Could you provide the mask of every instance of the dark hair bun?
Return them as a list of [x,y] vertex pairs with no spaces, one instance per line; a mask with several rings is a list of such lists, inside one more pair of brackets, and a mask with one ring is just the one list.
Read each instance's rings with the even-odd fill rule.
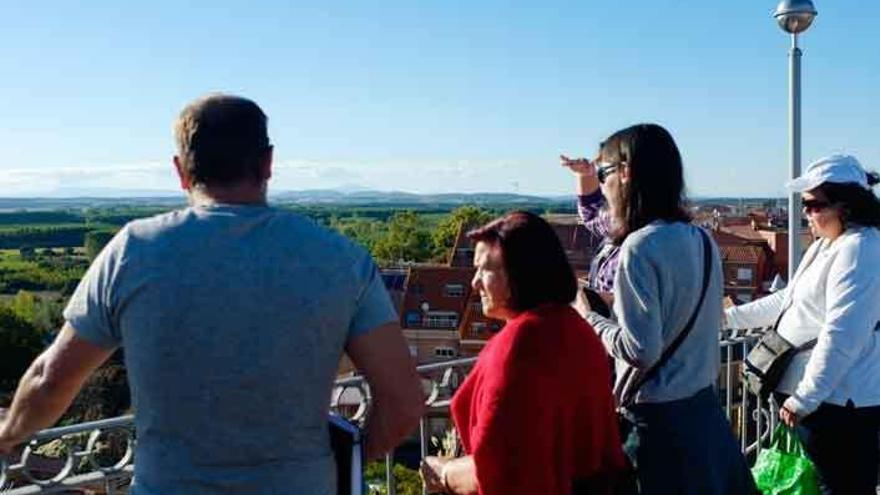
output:
[[867,177],[867,182],[870,187],[872,187],[880,183],[880,174],[876,173],[878,172],[868,172],[866,173]]

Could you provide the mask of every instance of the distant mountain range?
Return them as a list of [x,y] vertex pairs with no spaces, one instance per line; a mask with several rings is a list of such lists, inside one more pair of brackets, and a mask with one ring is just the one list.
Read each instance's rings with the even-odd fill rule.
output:
[[[423,194],[395,191],[346,190],[326,189],[314,190],[270,192],[270,202],[278,204],[319,205],[414,205],[460,205],[467,204],[486,205],[545,204],[574,203],[573,195],[542,196],[507,193],[455,193]],[[77,209],[82,208],[122,206],[170,206],[185,205],[185,199],[181,192],[138,190],[108,190],[63,191],[48,197],[0,197],[0,211],[21,210]],[[726,204],[759,203],[771,198],[693,198],[694,202]]]
[[470,204],[553,203],[573,200],[570,196],[549,197],[504,193],[460,193],[420,194],[396,191],[385,192],[379,191],[354,191],[348,192],[336,190],[306,190],[304,191],[289,191],[270,194],[270,201],[285,203],[312,204],[328,203],[333,204],[362,204],[367,203],[392,204]]
[[[270,192],[269,201],[278,204],[317,205],[364,205],[368,204],[395,205],[451,205],[474,204],[480,205],[503,204],[550,204],[574,201],[571,196],[546,197],[527,195],[499,193],[467,193],[421,194],[393,191],[389,192],[375,191],[307,190],[303,191],[283,191],[274,193]],[[182,194],[162,191],[118,191],[108,190],[102,191],[88,190],[82,194],[54,195],[47,197],[0,197],[0,210],[40,210],[122,206],[172,206],[185,204],[186,200]]]

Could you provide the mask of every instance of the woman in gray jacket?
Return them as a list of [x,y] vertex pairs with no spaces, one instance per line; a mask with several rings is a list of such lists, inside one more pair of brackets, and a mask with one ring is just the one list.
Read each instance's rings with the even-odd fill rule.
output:
[[732,328],[755,328],[773,325],[778,320],[777,332],[797,347],[815,340],[815,346],[796,354],[777,388],[781,420],[795,429],[817,469],[823,494],[875,495],[880,460],[877,435],[880,431],[880,314],[880,203],[870,188],[879,181],[876,174],[867,174],[853,156],[835,155],[811,163],[804,175],[788,184],[789,188],[803,194],[803,209],[816,240],[807,251],[791,283],[783,290],[749,304],[729,309],[726,313],[728,326]]
[[[706,233],[692,224],[685,207],[683,170],[679,151],[669,132],[655,124],[640,124],[619,131],[603,142],[598,167],[603,196],[607,198],[611,213],[611,240],[620,247],[620,258],[614,282],[614,312],[618,319],[617,323],[592,312],[584,301],[579,301],[587,321],[595,328],[616,365],[615,393],[624,416],[632,423],[623,447],[635,467],[641,494],[729,495],[756,492],[748,467],[733,436],[714,389],[720,366],[719,335],[723,279],[718,251]],[[672,344],[681,335],[685,335],[678,348]]]

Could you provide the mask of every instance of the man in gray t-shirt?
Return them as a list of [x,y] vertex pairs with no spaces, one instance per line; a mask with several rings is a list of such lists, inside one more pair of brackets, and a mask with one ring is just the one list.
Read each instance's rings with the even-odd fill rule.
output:
[[198,100],[184,110],[176,125],[179,153],[175,160],[183,188],[189,193],[191,208],[128,223],[93,262],[63,313],[67,322],[56,342],[34,364],[23,380],[6,422],[0,423],[0,453],[58,418],[90,372],[119,347],[124,346],[138,433],[133,492],[137,495],[179,493],[335,493],[334,468],[326,424],[330,391],[342,351],[346,350],[369,381],[376,404],[367,426],[367,456],[377,456],[392,447],[413,427],[421,411],[420,387],[391,303],[370,255],[343,237],[315,225],[309,220],[265,205],[265,186],[270,174],[272,150],[265,132],[265,117],[253,101],[220,95]]

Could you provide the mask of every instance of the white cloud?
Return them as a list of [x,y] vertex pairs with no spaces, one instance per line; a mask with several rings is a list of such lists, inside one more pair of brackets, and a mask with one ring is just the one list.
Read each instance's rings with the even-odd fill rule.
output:
[[4,196],[51,195],[62,194],[66,191],[120,189],[118,190],[175,191],[177,184],[170,164],[155,162],[120,165],[44,167],[21,168],[4,170],[0,177],[0,190]]

